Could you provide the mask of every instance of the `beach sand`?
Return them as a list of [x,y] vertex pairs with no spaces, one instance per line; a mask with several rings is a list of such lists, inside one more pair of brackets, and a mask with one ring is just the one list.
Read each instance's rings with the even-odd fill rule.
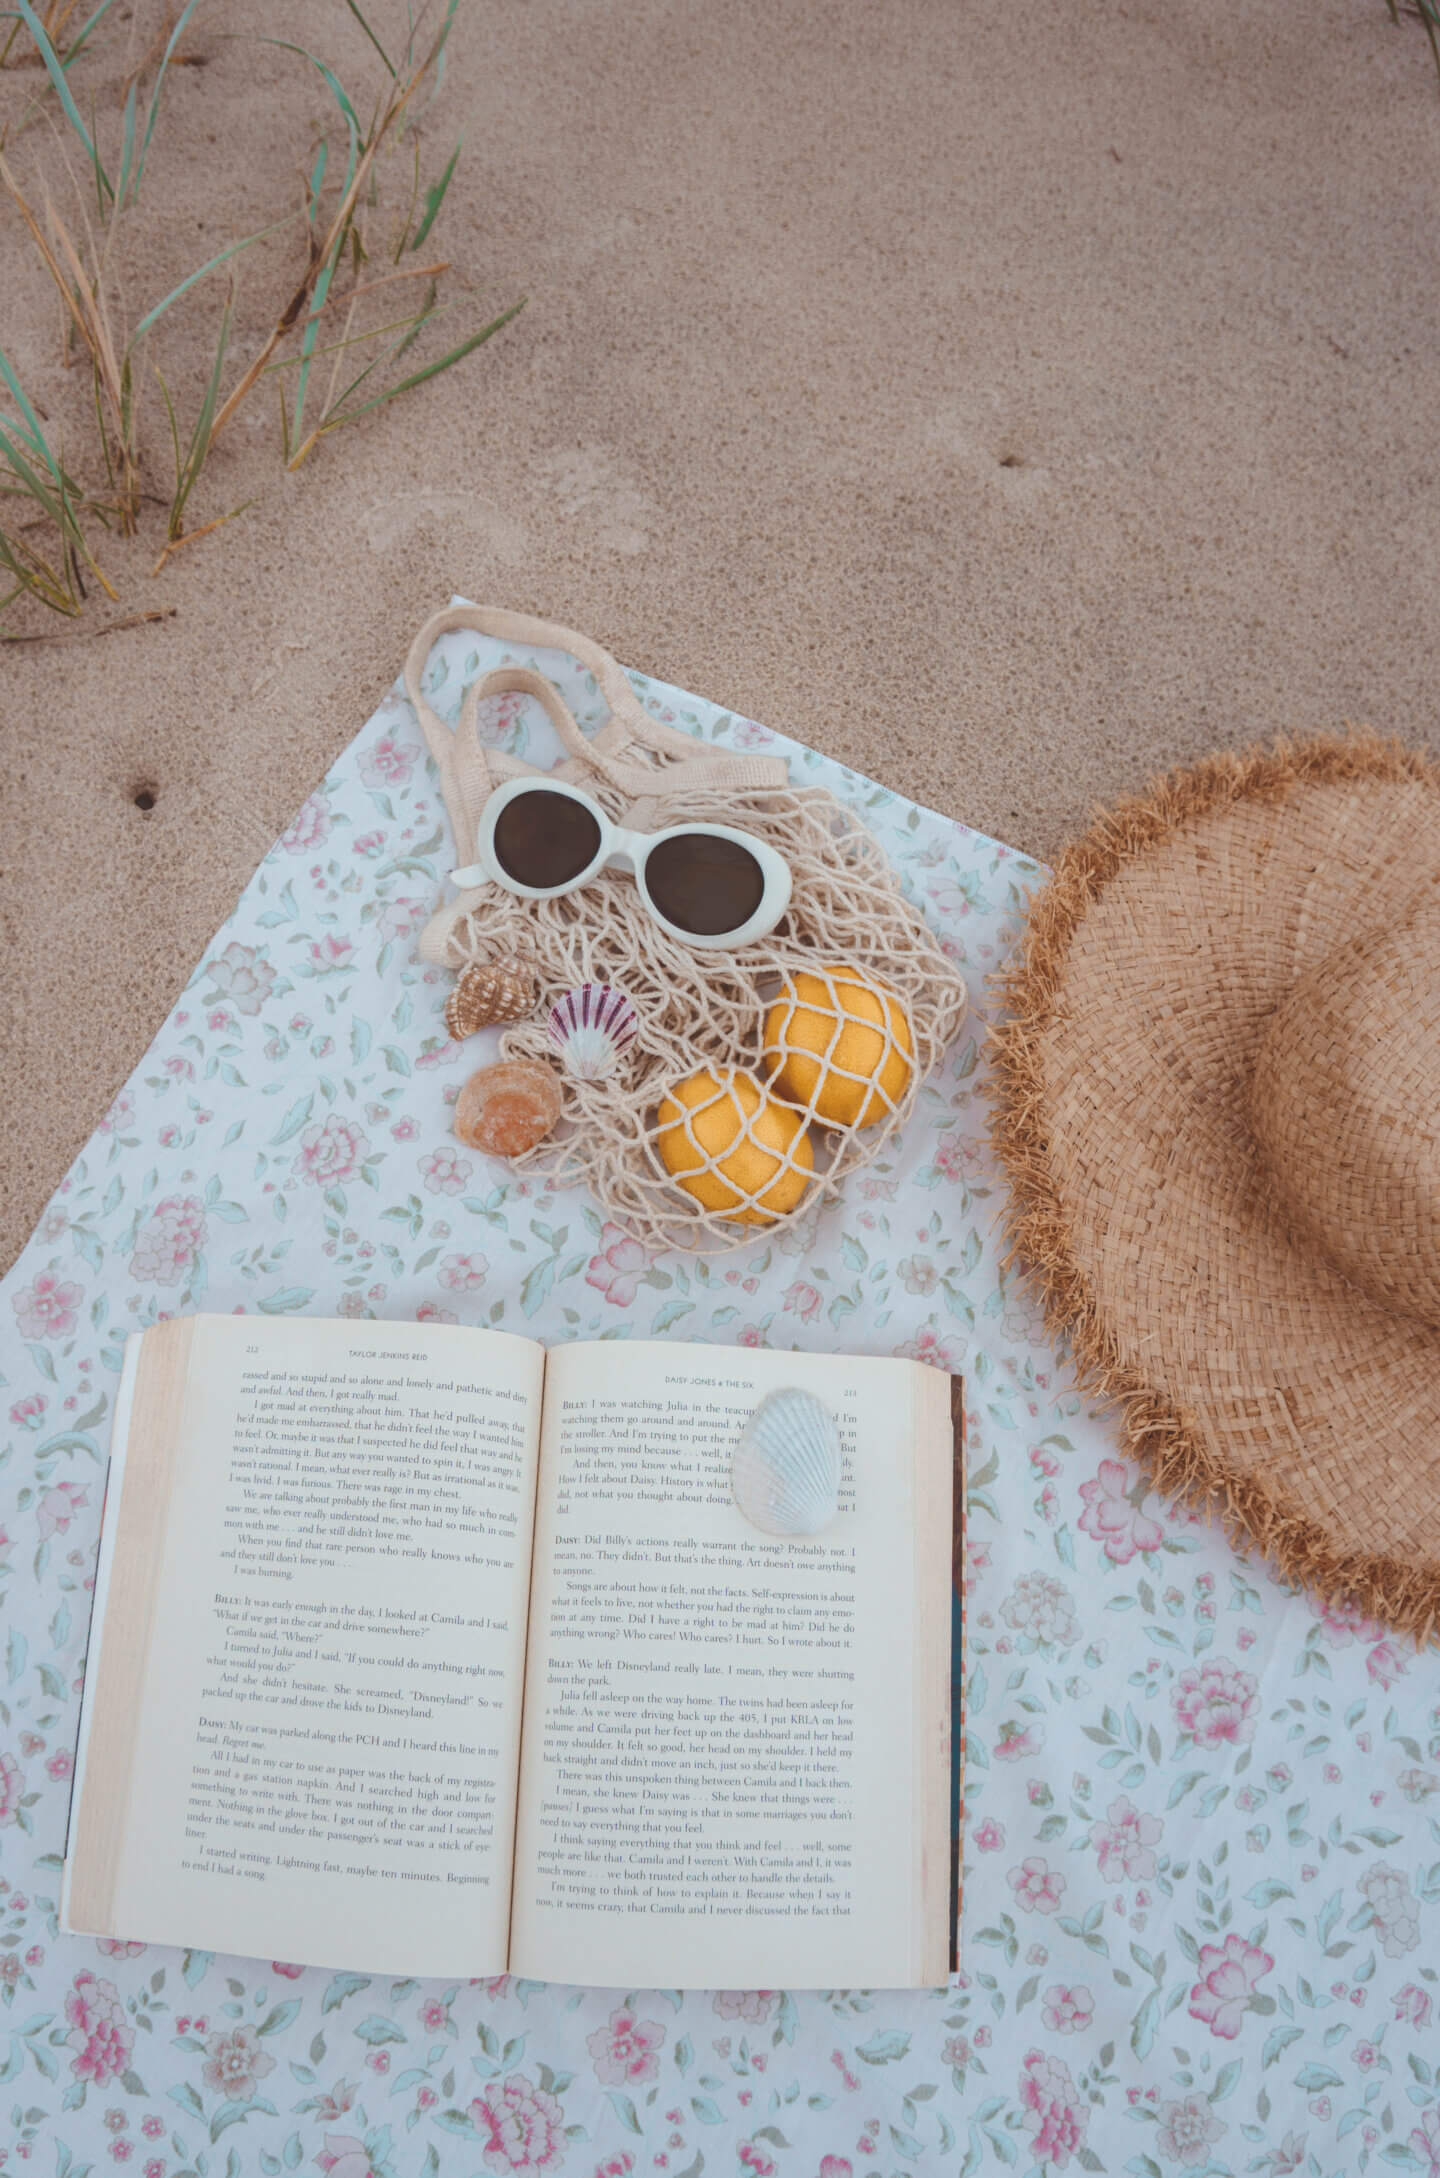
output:
[[[983,0],[671,0],[486,7],[462,0],[443,89],[423,122],[427,179],[465,133],[457,179],[427,247],[452,260],[453,337],[525,294],[520,319],[458,368],[282,471],[272,388],[222,441],[189,509],[198,524],[253,496],[251,509],[151,578],[165,517],[104,556],[127,612],[174,607],[173,617],[97,639],[30,616],[8,624],[54,638],[0,651],[6,791],[0,876],[6,1109],[0,1249],[8,1263],[268,846],[389,686],[419,620],[456,590],[582,627],[627,663],[702,692],[1038,855],[1051,853],[1094,804],[1212,747],[1364,720],[1440,749],[1440,502],[1435,422],[1440,384],[1440,92],[1420,28],[1392,25],[1382,1],[1142,0],[1104,10]],[[295,55],[222,33],[281,27],[273,8],[215,0],[171,75],[126,259],[133,316],[224,243],[291,209],[331,102],[318,73]],[[1,339],[23,376],[78,433],[79,373],[59,389],[60,316],[8,210],[0,224]],[[242,259],[233,352],[251,354],[298,273],[295,227]],[[148,0],[122,21],[114,9],[73,79],[102,112],[163,19]],[[308,0],[283,26],[373,96],[380,67],[340,0]],[[159,352],[183,406],[198,397],[214,322],[209,306],[175,314]],[[10,142],[16,175],[60,178],[45,123]],[[145,393],[147,478],[163,491],[169,441],[154,384]],[[373,19],[397,43],[398,7]]]

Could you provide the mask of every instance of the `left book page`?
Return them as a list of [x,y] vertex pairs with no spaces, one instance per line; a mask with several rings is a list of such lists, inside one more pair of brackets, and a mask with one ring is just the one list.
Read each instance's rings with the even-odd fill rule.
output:
[[214,1316],[179,1319],[131,1340],[117,1406],[61,1918],[74,1931],[417,1975],[487,1976],[506,1970],[528,1594],[544,1368],[542,1348],[510,1334],[444,1327]]

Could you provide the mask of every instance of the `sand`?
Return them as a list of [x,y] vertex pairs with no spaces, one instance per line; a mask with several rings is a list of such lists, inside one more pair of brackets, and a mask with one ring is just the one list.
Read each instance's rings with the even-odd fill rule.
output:
[[[251,510],[150,578],[164,517],[107,557],[126,612],[174,607],[163,623],[0,650],[6,793],[0,877],[6,1110],[0,1249],[7,1262],[159,1024],[261,855],[388,687],[417,622],[455,589],[584,627],[626,662],[705,693],[1037,854],[1050,854],[1093,804],[1211,747],[1361,718],[1437,748],[1440,560],[1435,420],[1440,379],[1440,97],[1422,33],[1374,1],[1152,0],[1104,10],[992,0],[694,0],[463,5],[444,87],[424,126],[427,173],[466,132],[458,176],[431,243],[452,260],[459,330],[525,293],[523,316],[454,373],[327,443],[298,475],[282,473],[272,395],[228,436],[191,504],[197,522],[258,494]],[[328,96],[301,60],[221,33],[278,25],[273,8],[213,0],[169,89],[129,250],[135,314],[208,254],[292,205]],[[8,214],[0,222],[0,340],[58,413],[58,316]],[[378,66],[340,0],[313,0],[283,20],[348,79],[374,86]],[[295,275],[293,233],[244,259],[235,353],[248,355]],[[161,19],[147,0],[76,65],[77,90],[101,110]],[[162,351],[185,400],[202,380],[208,311],[192,311]],[[42,128],[11,146],[17,173],[56,172]],[[163,483],[169,450],[156,397],[147,395],[149,474]]]

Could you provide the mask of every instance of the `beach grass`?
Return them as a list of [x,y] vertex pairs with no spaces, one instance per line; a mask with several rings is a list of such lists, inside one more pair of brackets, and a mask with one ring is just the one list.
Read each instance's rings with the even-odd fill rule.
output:
[[[324,440],[461,363],[518,315],[523,297],[428,360],[411,357],[423,334],[457,307],[441,297],[448,261],[426,252],[462,153],[458,142],[428,182],[417,108],[438,89],[459,0],[411,17],[404,46],[391,55],[356,0],[343,0],[381,70],[377,85],[351,90],[321,55],[284,37],[260,39],[317,72],[330,96],[331,125],[314,151],[300,203],[198,264],[131,323],[122,302],[127,247],[146,215],[141,194],[171,68],[182,64],[197,0],[189,0],[143,61],[116,89],[109,115],[83,114],[70,81],[71,64],[100,31],[110,0],[82,18],[77,0],[18,0],[0,63],[13,65],[18,47],[36,64],[38,87],[0,137],[0,191],[62,307],[66,366],[79,364],[91,381],[80,450],[66,449],[46,420],[52,406],[0,350],[0,615],[26,598],[74,620],[96,592],[117,597],[96,539],[137,537],[151,508],[164,509],[164,541],[150,571],[157,575],[176,552],[227,526],[252,500],[194,522],[191,513],[218,442],[265,380],[278,390],[280,460],[296,471]],[[247,354],[237,355],[235,291],[242,253],[290,228],[304,256],[265,332]],[[170,312],[207,312],[210,370],[189,414],[182,417],[158,347]],[[21,136],[40,117],[63,145],[69,194],[64,210],[41,177],[22,171]],[[404,205],[388,210],[378,187],[380,154],[409,138]],[[173,479],[159,491],[145,397],[153,385],[167,432]]]

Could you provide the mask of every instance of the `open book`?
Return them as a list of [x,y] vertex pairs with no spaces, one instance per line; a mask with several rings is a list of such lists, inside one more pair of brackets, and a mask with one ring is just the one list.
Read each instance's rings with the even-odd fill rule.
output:
[[[203,1315],[160,1324],[129,1343],[117,1406],[61,1915],[73,1931],[416,1975],[525,1977],[628,1986],[937,1986],[946,1980],[951,1932],[950,1613],[952,1454],[951,1379],[919,1364],[666,1343],[539,1344],[481,1329]],[[729,1495],[730,1449],[760,1397],[786,1384],[816,1392],[838,1416],[845,1459],[838,1519],[814,1538],[779,1542],[748,1524]]]

